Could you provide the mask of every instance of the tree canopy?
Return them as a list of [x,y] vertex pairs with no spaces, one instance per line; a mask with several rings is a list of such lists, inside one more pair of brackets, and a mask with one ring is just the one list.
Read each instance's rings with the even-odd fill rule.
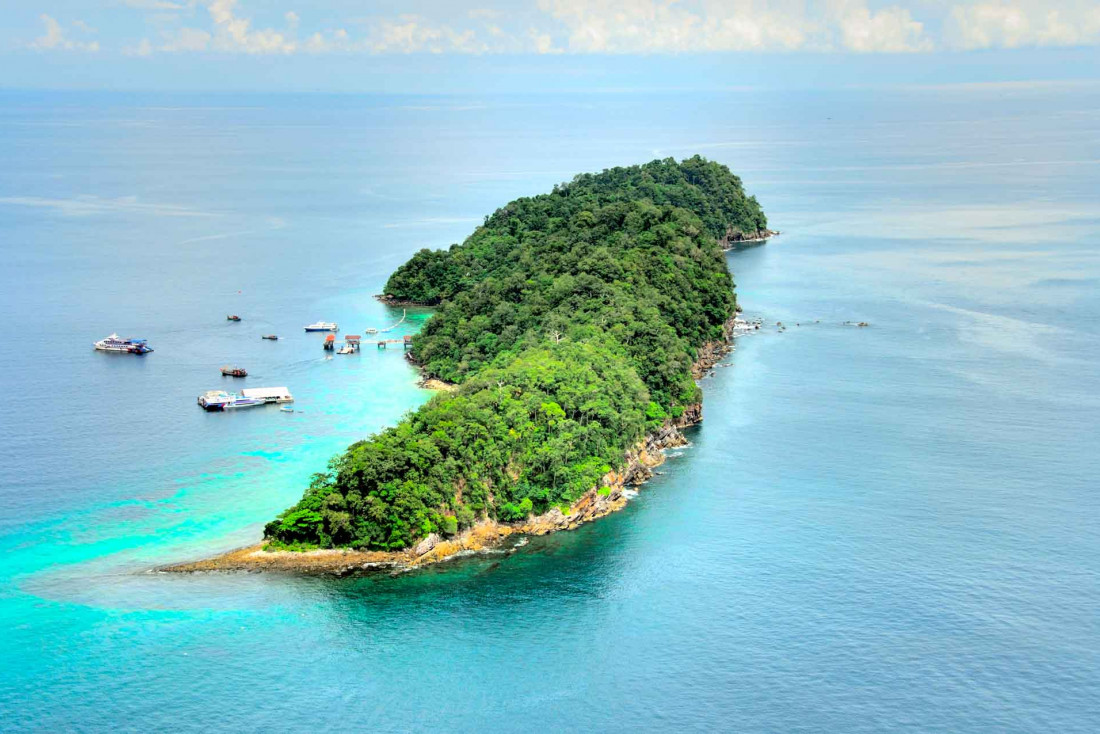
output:
[[750,233],[766,229],[766,220],[755,198],[745,196],[740,180],[725,167],[697,156],[678,163],[671,159],[582,175],[544,195],[518,199],[493,213],[466,241],[445,251],[421,250],[391,276],[384,291],[393,299],[437,306],[437,311],[413,340],[412,353],[427,375],[459,384],[457,391],[441,394],[391,428],[349,447],[316,476],[300,501],[266,526],[266,537],[285,547],[339,546],[397,550],[431,533],[454,534],[487,516],[510,522],[556,506],[568,507],[610,470],[623,467],[626,451],[650,431],[678,418],[701,398],[690,371],[700,345],[723,337],[722,326],[737,309],[732,280],[718,241],[731,229]]

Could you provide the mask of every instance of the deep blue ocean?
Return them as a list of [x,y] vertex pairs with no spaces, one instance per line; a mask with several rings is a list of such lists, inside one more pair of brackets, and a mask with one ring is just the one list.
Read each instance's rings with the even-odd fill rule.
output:
[[[0,729],[7,731],[345,731],[720,730],[794,732],[1097,732],[1100,715],[1100,88],[1007,85],[833,92],[420,97],[0,93]],[[403,576],[335,580],[247,574],[178,576],[149,569],[251,543],[340,448],[395,421],[428,398],[398,348],[327,359],[305,323],[334,319],[346,334],[401,318],[370,297],[414,250],[459,242],[494,208],[589,170],[698,153],[729,165],[761,202],[780,238],[729,254],[743,308],[768,326],[739,340],[727,366],[704,379],[705,421],[625,511],[571,532],[535,539],[514,553],[473,557]],[[194,397],[233,382],[217,373],[226,362],[248,367],[247,386],[289,386],[300,413],[269,408],[206,415]],[[91,343],[111,333],[148,338],[156,351],[142,358],[96,353]],[[429,314],[418,310],[394,334],[412,333]]]

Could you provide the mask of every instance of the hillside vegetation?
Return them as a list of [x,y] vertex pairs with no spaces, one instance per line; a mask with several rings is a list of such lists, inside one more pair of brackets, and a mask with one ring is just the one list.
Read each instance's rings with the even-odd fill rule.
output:
[[745,195],[740,182],[726,167],[697,157],[678,163],[671,159],[580,176],[544,195],[518,199],[493,213],[466,241],[445,251],[422,250],[390,277],[385,290],[388,298],[439,307],[413,342],[412,353],[427,375],[459,384],[458,390],[440,394],[393,427],[349,447],[314,478],[301,501],[265,527],[275,546],[403,549],[432,532],[451,536],[486,516],[511,522],[556,506],[567,508],[612,469],[622,468],[627,450],[667,422],[675,422],[702,398],[690,371],[701,345],[723,338],[723,325],[737,309],[732,280],[718,241],[730,232],[765,232],[766,219],[755,199]]

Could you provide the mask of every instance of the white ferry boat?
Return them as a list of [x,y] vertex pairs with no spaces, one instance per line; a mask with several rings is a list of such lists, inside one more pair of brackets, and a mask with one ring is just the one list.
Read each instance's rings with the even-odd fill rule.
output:
[[294,401],[294,397],[285,386],[273,387],[248,388],[240,390],[240,395],[245,398],[262,400],[266,403],[289,403]]
[[335,332],[339,331],[337,323],[333,322],[325,322],[319,321],[304,327],[306,332]]
[[122,339],[116,334],[113,334],[101,340],[94,343],[94,349],[101,351],[138,354],[141,355],[148,353],[153,352],[153,348],[148,346],[145,339]]
[[197,403],[206,410],[213,412],[264,405],[267,401],[257,398],[252,398],[219,390],[214,390],[206,392],[198,397]]

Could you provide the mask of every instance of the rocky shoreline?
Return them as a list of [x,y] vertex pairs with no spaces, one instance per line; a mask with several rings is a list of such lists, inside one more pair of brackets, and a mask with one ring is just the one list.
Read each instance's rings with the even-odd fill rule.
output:
[[388,294],[375,294],[373,297],[384,305],[396,307],[409,307],[434,308],[437,304],[429,304],[416,301],[400,299]]
[[718,243],[724,251],[728,251],[738,244],[757,242],[764,242],[773,237],[780,235],[780,232],[768,229],[760,231],[746,233],[730,229],[725,236]]
[[[433,533],[412,548],[396,551],[363,551],[347,549],[319,549],[306,551],[264,550],[264,543],[236,549],[212,558],[163,566],[154,570],[169,573],[223,572],[274,572],[306,575],[343,576],[382,570],[401,571],[438,563],[461,555],[498,549],[509,535],[540,535],[571,529],[621,509],[628,501],[627,488],[641,484],[653,476],[653,469],[665,461],[664,450],[688,444],[680,430],[702,421],[702,403],[688,407],[677,421],[670,421],[629,450],[623,470],[609,472],[565,512],[556,507],[545,513],[517,523],[501,523],[491,519],[483,521],[451,538],[443,538]],[[708,373],[732,348],[732,336],[745,329],[745,322],[736,314],[723,325],[724,338],[706,343],[700,348],[692,374],[698,379]],[[433,381],[425,380],[421,383],[426,387]],[[442,384],[428,389],[445,389]]]
[[435,378],[423,377],[416,382],[418,387],[429,390],[451,392],[458,388],[457,384]]
[[558,508],[518,523],[501,523],[491,519],[485,520],[452,538],[442,538],[434,533],[423,539],[415,547],[399,551],[363,551],[348,549],[320,549],[305,551],[265,550],[263,542],[211,558],[159,567],[155,571],[171,573],[225,572],[273,572],[300,575],[343,576],[380,571],[405,571],[441,562],[463,555],[500,549],[506,538],[517,535],[544,535],[555,531],[571,529],[620,509],[627,504],[626,488],[642,483],[653,475],[652,469],[665,461],[662,449],[687,444],[678,429],[670,426],[649,437],[629,452],[627,465],[621,472],[611,471],[603,478],[600,485],[589,490],[566,513]]

